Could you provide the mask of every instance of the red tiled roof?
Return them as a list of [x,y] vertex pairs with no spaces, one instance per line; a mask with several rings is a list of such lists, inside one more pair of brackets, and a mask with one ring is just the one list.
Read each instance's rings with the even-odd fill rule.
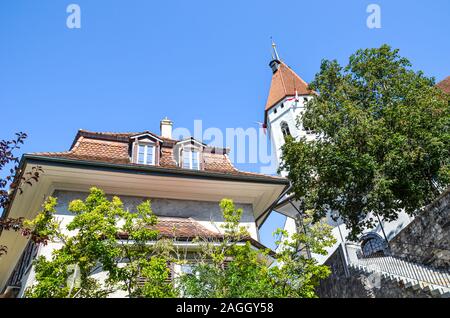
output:
[[[203,226],[192,218],[163,217],[159,217],[156,225],[149,228],[159,231],[159,236],[165,238],[175,238],[181,240],[191,239],[195,238],[212,239],[219,239],[223,237],[222,233],[212,231]],[[127,238],[127,233],[119,233],[119,238]]]
[[299,95],[306,95],[315,94],[315,92],[309,89],[307,83],[302,79],[288,66],[284,62],[280,62],[278,70],[273,73],[270,90],[266,104],[265,110],[267,111],[282,99],[287,96],[296,96],[296,90]]
[[[158,217],[158,221],[156,225],[149,228],[159,231],[159,238],[167,238],[179,240],[190,240],[197,238],[211,241],[215,240],[219,241],[224,239],[224,235],[219,232],[212,231],[203,226],[198,222],[191,218],[165,217]],[[267,247],[249,236],[248,237],[244,237],[242,241],[249,241],[254,246],[260,249],[267,249]],[[128,234],[124,232],[120,232],[117,236],[121,239],[128,239]],[[271,251],[270,255],[274,255],[273,251]]]
[[439,88],[443,91],[448,94],[450,94],[450,76],[447,77],[436,85]]
[[[139,165],[131,162],[130,155],[130,138],[143,133],[124,133],[102,132],[94,132],[83,130],[79,130],[77,134],[70,150],[63,152],[48,152],[32,153],[32,155],[45,157],[60,158],[88,161],[96,161],[116,164]],[[240,171],[233,166],[227,155],[228,150],[220,148],[211,148],[207,147],[203,154],[203,171],[236,175],[261,176],[278,179],[281,177],[263,175],[256,173]],[[149,132],[144,132],[150,134],[163,141],[160,147],[160,156],[158,166],[164,168],[183,169],[176,163],[173,153],[174,146],[178,141],[176,140],[164,138]]]

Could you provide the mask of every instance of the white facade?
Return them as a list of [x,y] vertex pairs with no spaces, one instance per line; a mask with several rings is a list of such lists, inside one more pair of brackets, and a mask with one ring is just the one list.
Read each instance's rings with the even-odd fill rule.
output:
[[[280,166],[281,148],[284,145],[285,141],[282,128],[282,123],[286,123],[292,136],[297,139],[305,137],[309,140],[315,138],[314,134],[306,131],[302,126],[302,123],[297,123],[297,119],[304,112],[306,103],[314,96],[311,95],[304,95],[296,97],[286,97],[281,101],[267,111],[267,127],[272,143],[272,149],[275,149],[276,155],[277,165]],[[286,172],[282,172],[281,175],[286,176]],[[297,124],[301,125],[297,128]]]
[[[84,199],[93,185],[103,190],[109,195],[116,195],[122,199],[125,208],[133,211],[137,205],[147,199],[151,200],[153,212],[161,218],[189,218],[208,230],[216,233],[222,230],[221,226],[224,220],[218,203],[224,198],[230,198],[235,204],[236,208],[241,208],[243,212],[240,225],[247,227],[253,241],[258,241],[258,228],[271,207],[287,186],[286,179],[257,176],[235,176],[229,177],[185,169],[172,169],[161,176],[162,168],[148,166],[136,173],[139,168],[131,165],[110,164],[105,170],[104,163],[91,162],[83,164],[76,160],[65,159],[63,164],[54,163],[57,159],[35,156],[32,163],[28,163],[29,157],[25,158],[23,168],[25,173],[29,171],[38,163],[44,171],[37,185],[26,187],[23,194],[17,196],[10,206],[9,217],[31,219],[35,217],[45,198],[51,195],[57,197],[58,201],[56,217],[61,220],[62,230],[74,217],[68,210],[68,203],[75,199]],[[31,264],[31,260],[40,255],[49,257],[54,249],[60,247],[60,242],[49,242],[47,246],[40,245],[37,250],[29,247],[29,239],[14,231],[3,231],[0,235],[0,245],[8,246],[8,253],[0,258],[0,294],[11,287],[16,291],[20,285],[20,296],[26,288],[35,281]],[[198,251],[200,247],[196,242],[176,241],[175,245],[190,252]],[[175,276],[178,269],[175,265],[174,272]],[[100,276],[105,274],[98,272]]]
[[[219,202],[183,200],[157,198],[149,198],[130,196],[119,196],[124,205],[124,209],[134,211],[137,205],[148,199],[150,199],[152,206],[152,211],[159,217],[176,217],[189,218],[199,223],[210,231],[224,233],[222,226],[224,223],[222,212],[219,206]],[[69,212],[68,208],[71,201],[78,199],[85,199],[88,193],[76,191],[71,191],[57,190],[51,195],[57,198],[58,202],[56,208],[55,218],[60,224],[60,228],[64,234],[69,236],[75,234],[66,230],[67,225],[72,221],[75,215]],[[253,239],[259,241],[258,231],[256,225],[251,204],[247,204],[235,203],[236,208],[240,208],[243,212],[240,225],[246,228]],[[35,257],[43,256],[50,260],[54,251],[64,246],[62,242],[53,241],[45,245],[39,245],[37,252]],[[23,279],[20,291],[18,296],[23,298],[25,290],[35,283],[35,277],[34,268],[30,262],[29,268]],[[198,249],[198,244],[194,244],[187,242],[175,242],[175,245],[181,250],[194,250]],[[102,283],[107,277],[107,273],[100,270],[91,276]],[[109,295],[109,297],[127,297],[127,292],[118,289],[117,291]],[[173,273],[176,276],[182,272],[181,265],[174,264]]]

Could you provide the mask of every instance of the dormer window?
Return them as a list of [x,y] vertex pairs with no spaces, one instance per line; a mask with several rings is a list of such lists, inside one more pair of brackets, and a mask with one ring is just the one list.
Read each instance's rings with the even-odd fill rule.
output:
[[203,162],[204,158],[204,154],[203,152],[206,146],[206,145],[198,141],[191,137],[177,143],[176,147],[174,149],[174,157],[179,167],[184,169],[199,170],[203,170],[204,168]]
[[138,164],[155,165],[155,145],[151,143],[138,143],[137,147],[138,149],[137,162]]
[[130,139],[130,146],[129,150],[130,158],[131,162],[142,165],[159,165],[159,161],[161,150],[162,140],[150,133],[144,131],[144,133],[133,136]]
[[197,149],[188,147],[184,147],[182,150],[182,167],[186,169],[200,170],[200,153]]

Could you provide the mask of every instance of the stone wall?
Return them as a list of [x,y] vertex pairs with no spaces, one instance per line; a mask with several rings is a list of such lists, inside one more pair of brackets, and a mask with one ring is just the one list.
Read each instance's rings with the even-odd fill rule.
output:
[[344,254],[342,246],[341,244],[324,264],[330,266],[331,274],[326,280],[322,280],[316,291],[320,298],[371,298],[371,296],[365,288],[361,277],[349,271],[347,275],[343,260]]
[[[450,188],[431,204],[423,209],[419,215],[390,241],[391,254],[417,263],[450,269]],[[330,267],[332,274],[326,279],[322,281],[316,291],[319,297],[330,298],[432,298],[430,292],[421,289],[417,290],[404,286],[402,282],[382,277],[378,288],[367,288],[365,282],[368,275],[351,268],[345,269],[344,250],[340,245],[325,263]]]
[[332,273],[328,278],[322,281],[316,291],[320,298],[433,298],[432,294],[428,291],[421,289],[416,290],[410,287],[406,287],[403,282],[379,276],[379,284],[372,286],[367,285],[368,274],[359,272],[355,269],[349,268],[348,274],[346,275],[342,259],[343,255],[343,250],[340,245],[330,257],[325,264],[331,267]]
[[390,241],[391,253],[396,256],[408,259],[415,262],[427,265],[443,268],[450,270],[450,188],[430,205],[424,208],[422,212],[407,226]]

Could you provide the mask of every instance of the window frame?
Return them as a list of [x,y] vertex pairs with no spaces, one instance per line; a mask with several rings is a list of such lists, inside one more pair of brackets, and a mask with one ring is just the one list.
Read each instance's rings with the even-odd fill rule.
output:
[[[183,146],[181,150],[181,154],[180,159],[181,157],[180,164],[181,168],[185,169],[196,170],[201,170],[200,155],[200,149],[196,147],[188,146]],[[185,152],[189,152],[189,167],[185,167]],[[193,166],[193,154],[196,153],[197,161],[197,166],[195,169]]]
[[[135,145],[136,153],[135,159],[137,164],[146,165],[155,165],[156,161],[156,144],[152,142],[148,142],[136,141],[136,147]],[[152,162],[150,163],[147,162],[148,156],[148,150],[150,146],[152,149]],[[140,147],[142,146],[144,147],[143,162],[140,162]]]
[[[287,137],[287,136],[291,136],[292,138],[292,134],[291,134],[289,125],[286,121],[282,121],[280,124],[280,128],[284,139],[288,138]],[[288,134],[285,134],[285,130],[286,132]]]

